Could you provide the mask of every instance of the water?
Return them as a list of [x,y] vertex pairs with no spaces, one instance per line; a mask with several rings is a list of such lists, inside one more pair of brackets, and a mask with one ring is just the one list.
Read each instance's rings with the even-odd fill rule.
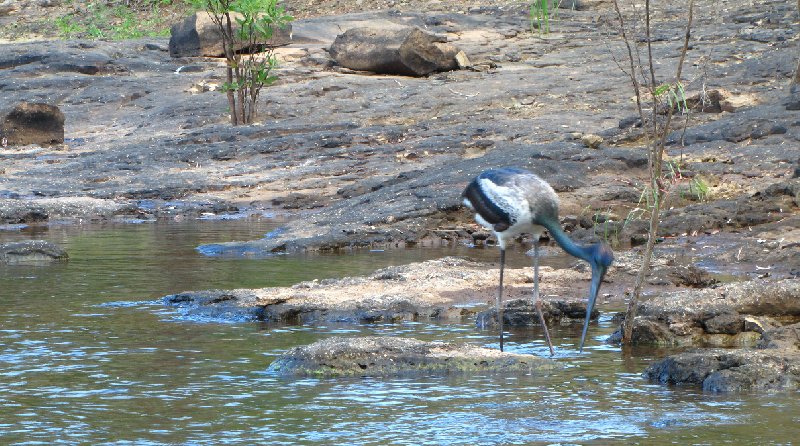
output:
[[[694,389],[670,388],[645,382],[640,373],[660,352],[623,353],[598,342],[613,329],[608,316],[603,317],[586,354],[577,354],[574,346],[580,327],[553,327],[559,360],[568,367],[548,376],[487,376],[338,379],[284,379],[265,373],[268,364],[285,349],[334,335],[379,335],[408,336],[429,340],[459,340],[497,348],[496,334],[475,329],[472,325],[416,323],[306,327],[251,324],[200,323],[180,319],[175,311],[154,301],[164,295],[191,289],[251,287],[285,285],[308,279],[368,273],[383,266],[459,253],[495,260],[495,250],[456,248],[361,252],[345,255],[310,255],[231,259],[202,256],[195,248],[200,244],[257,238],[279,226],[270,219],[72,226],[65,225],[0,231],[0,242],[39,237],[60,243],[71,254],[70,262],[47,265],[0,266],[0,444],[216,445],[221,444],[424,444],[483,445],[506,444],[604,444],[614,441],[636,444],[789,444],[800,436],[800,403],[795,392],[787,395],[710,395]],[[546,354],[540,332],[511,332],[509,350]],[[519,264],[528,261],[518,252],[511,260]]]

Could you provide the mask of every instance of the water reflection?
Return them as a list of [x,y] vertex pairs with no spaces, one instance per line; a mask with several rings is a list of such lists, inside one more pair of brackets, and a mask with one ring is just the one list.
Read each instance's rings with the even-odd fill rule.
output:
[[[175,309],[160,305],[156,298],[183,290],[287,285],[301,280],[368,273],[379,267],[453,254],[476,256],[495,261],[496,251],[455,248],[320,255],[279,256],[271,259],[218,259],[198,254],[196,245],[257,238],[279,227],[279,222],[262,218],[243,221],[216,221],[87,226],[56,225],[0,232],[0,241],[42,237],[63,245],[72,257],[65,264],[0,266],[0,444],[209,444],[523,444],[556,443],[723,444],[788,442],[800,433],[800,404],[795,395],[705,395],[693,389],[669,388],[644,382],[639,374],[654,357],[650,350],[621,354],[620,350],[600,343],[613,329],[610,318],[602,318],[584,355],[575,350],[580,326],[557,326],[551,332],[564,370],[545,376],[430,376],[383,379],[280,379],[265,372],[270,361],[288,348],[335,335],[408,336],[426,340],[465,341],[496,348],[496,335],[467,324],[442,325],[422,323],[355,325],[328,324],[318,327],[174,322]],[[509,350],[546,355],[547,348],[536,328],[509,331]],[[529,260],[517,252],[517,264],[527,264]]]

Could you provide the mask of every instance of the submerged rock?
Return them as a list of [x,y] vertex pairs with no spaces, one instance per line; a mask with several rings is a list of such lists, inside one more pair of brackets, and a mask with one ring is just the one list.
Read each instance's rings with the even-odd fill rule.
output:
[[546,372],[558,368],[559,364],[551,360],[532,355],[518,354],[464,344],[437,342],[427,342],[414,339],[386,337],[371,337],[353,338],[333,337],[305,346],[293,348],[278,358],[269,366],[268,370],[279,375],[298,376],[383,376],[417,374],[511,373],[527,374]]
[[16,263],[39,262],[62,260],[68,260],[68,253],[62,248],[55,244],[44,240],[28,240],[26,241],[0,244],[0,264],[5,263]]
[[178,307],[185,317],[196,319],[242,322],[264,320],[264,305],[254,305],[260,298],[251,290],[241,289],[233,290],[209,290],[179,293],[165,296],[162,300],[165,305]]

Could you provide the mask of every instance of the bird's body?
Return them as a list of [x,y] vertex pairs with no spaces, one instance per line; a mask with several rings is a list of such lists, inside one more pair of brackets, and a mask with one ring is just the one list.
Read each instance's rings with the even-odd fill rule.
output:
[[582,351],[588,326],[589,318],[603,277],[608,267],[613,262],[613,254],[607,246],[601,244],[588,246],[581,246],[574,243],[561,228],[558,215],[559,209],[559,199],[552,187],[545,181],[536,175],[526,170],[513,167],[485,170],[468,184],[462,195],[464,204],[476,212],[475,218],[478,223],[495,233],[501,253],[500,285],[498,295],[498,313],[501,334],[500,343],[501,351],[503,347],[502,326],[502,285],[506,246],[517,236],[524,233],[530,233],[534,240],[534,300],[552,354],[552,346],[542,312],[538,292],[538,240],[546,228],[556,242],[569,254],[587,261],[592,267],[592,279],[586,317],[580,345]]
[[495,232],[500,248],[504,249],[509,241],[524,233],[531,233],[536,240],[545,230],[543,222],[553,220],[558,221],[559,200],[555,192],[549,184],[531,172],[517,168],[503,168],[484,171],[468,185],[463,195],[464,204],[476,211],[476,220],[483,226]]

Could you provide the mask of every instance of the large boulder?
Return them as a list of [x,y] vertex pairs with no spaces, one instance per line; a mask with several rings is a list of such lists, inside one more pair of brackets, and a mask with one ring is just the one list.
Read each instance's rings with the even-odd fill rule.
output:
[[11,110],[0,125],[0,136],[6,145],[26,145],[30,144],[47,145],[62,144],[64,140],[64,127],[65,117],[57,106],[48,104],[38,103],[21,102]]
[[[217,25],[207,11],[201,11],[186,17],[183,21],[172,26],[170,31],[169,52],[172,57],[221,57],[225,55],[222,44],[222,37]],[[275,47],[286,45],[291,42],[291,24],[287,24],[284,28],[274,28],[272,37],[266,44]],[[234,32],[239,28],[234,19],[242,16],[232,13]],[[245,50],[244,46],[240,45],[235,51]]]
[[63,260],[68,260],[68,255],[64,249],[50,242],[42,240],[27,240],[27,241],[4,243],[0,245],[0,264],[7,263],[17,263],[40,262]]
[[389,376],[417,374],[514,373],[525,374],[552,371],[560,366],[552,360],[532,355],[511,353],[464,344],[437,342],[427,342],[414,339],[386,337],[367,337],[355,338],[333,337],[312,344],[291,349],[274,361],[269,367],[269,371],[280,375],[297,376]]
[[412,76],[424,76],[433,72],[453,70],[469,64],[466,55],[455,46],[446,42],[446,38],[429,33],[415,27],[380,28],[368,27],[351,28],[337,37],[330,49],[330,55],[338,65],[354,70],[367,71],[382,74],[390,74]]

